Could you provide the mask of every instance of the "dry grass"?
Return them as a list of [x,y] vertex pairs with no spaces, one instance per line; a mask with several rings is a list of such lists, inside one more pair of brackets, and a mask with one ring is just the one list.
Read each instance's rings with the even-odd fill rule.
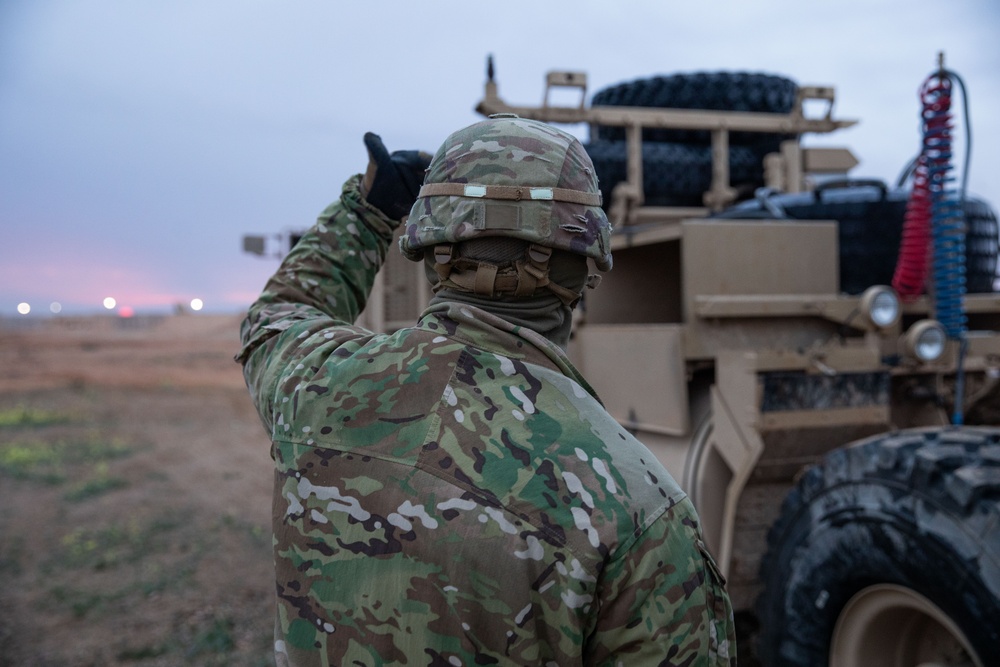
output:
[[51,320],[33,326],[0,319],[0,507],[0,665],[20,667],[134,665],[269,665],[273,610],[269,522],[271,469],[267,438],[258,424],[234,361],[239,317],[187,316],[125,321],[113,317]]

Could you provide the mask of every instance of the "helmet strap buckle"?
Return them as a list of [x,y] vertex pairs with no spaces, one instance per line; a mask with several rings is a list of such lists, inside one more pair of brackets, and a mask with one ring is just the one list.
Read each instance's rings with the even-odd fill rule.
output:
[[518,281],[514,296],[529,296],[538,288],[548,285],[549,262],[552,252],[552,248],[533,243],[528,248],[525,255],[525,259],[516,263]]
[[[449,285],[487,297],[494,297],[498,294],[511,293],[518,297],[531,296],[538,288],[546,288],[558,297],[563,303],[572,308],[577,304],[582,295],[551,281],[549,275],[549,264],[554,249],[532,242],[528,247],[523,258],[504,269],[487,261],[456,257],[456,249],[454,244],[441,243],[434,246],[434,269],[440,281],[431,288],[436,292]],[[586,287],[596,287],[602,277],[590,274],[587,279]]]
[[498,269],[496,265],[484,262],[480,262],[476,270],[473,288],[473,292],[478,295],[483,296],[490,297],[494,296]]
[[448,244],[438,244],[434,246],[434,268],[439,278],[439,284],[447,280],[451,272],[454,261],[454,244],[446,243]]

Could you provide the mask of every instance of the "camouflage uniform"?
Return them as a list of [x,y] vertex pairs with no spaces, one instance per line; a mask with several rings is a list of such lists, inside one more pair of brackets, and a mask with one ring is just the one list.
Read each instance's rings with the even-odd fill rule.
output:
[[560,348],[536,333],[466,304],[448,303],[431,306],[414,326],[385,336],[352,325],[364,305],[396,225],[361,197],[356,176],[287,257],[243,322],[241,354],[247,383],[271,438],[276,470],[273,507],[277,607],[275,653],[279,665],[735,665],[732,611],[721,579],[700,538],[698,519],[689,500],[654,456],[610,417]]

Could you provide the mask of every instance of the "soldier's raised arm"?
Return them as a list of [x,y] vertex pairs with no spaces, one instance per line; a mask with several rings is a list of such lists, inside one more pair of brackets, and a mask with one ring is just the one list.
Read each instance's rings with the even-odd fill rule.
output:
[[388,152],[379,136],[368,132],[363,138],[370,158],[366,172],[351,177],[344,183],[340,197],[328,206],[285,258],[249,311],[241,326],[241,350],[236,359],[244,365],[245,378],[267,428],[271,426],[271,402],[283,371],[296,356],[304,357],[320,342],[329,343],[331,339],[311,340],[310,336],[320,331],[331,333],[331,327],[343,326],[333,334],[342,340],[368,333],[351,327],[367,302],[376,274],[381,267],[394,232],[414,202],[430,155],[413,150]]

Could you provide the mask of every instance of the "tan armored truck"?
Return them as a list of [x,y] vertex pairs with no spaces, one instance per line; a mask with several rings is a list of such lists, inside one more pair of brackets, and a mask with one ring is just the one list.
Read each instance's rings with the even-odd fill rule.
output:
[[[901,241],[907,194],[903,189],[847,178],[856,161],[848,150],[804,147],[803,135],[833,132],[854,123],[833,118],[834,89],[797,85],[781,77],[741,73],[699,73],[638,80],[597,92],[588,107],[585,73],[550,72],[541,106],[513,106],[500,98],[491,68],[478,111],[589,126],[589,144],[613,225],[614,268],[581,306],[570,354],[616,418],[650,448],[691,495],[703,521],[706,539],[724,572],[737,614],[741,665],[837,666],[991,665],[1000,662],[1000,428],[1000,295],[993,292],[997,255],[997,217],[985,202],[965,197],[965,265],[935,268],[939,281],[964,271],[968,292],[960,302],[967,333],[951,337],[940,319],[956,317],[927,294],[904,301],[891,286]],[[392,253],[363,316],[363,324],[382,331],[412,324],[430,295],[421,268]],[[549,102],[555,96],[572,100],[565,106]]]
[[[796,86],[779,77],[750,74],[695,74],[636,81],[597,93],[588,107],[585,73],[550,72],[541,106],[514,106],[501,99],[491,69],[478,111],[589,126],[592,153],[613,224],[614,270],[585,298],[570,353],[612,414],[652,450],[690,494],[702,517],[707,540],[725,574],[744,634],[760,625],[756,643],[741,646],[743,664],[784,665],[990,665],[1000,657],[1000,429],[987,427],[1000,419],[1000,294],[992,293],[997,253],[997,219],[987,204],[966,198],[968,292],[963,302],[968,332],[961,341],[948,338],[929,295],[903,302],[890,284],[899,247],[905,196],[879,183],[842,180],[857,163],[848,150],[803,147],[802,135],[833,132],[854,122],[832,118],[835,93],[830,87]],[[373,296],[366,323],[382,330],[411,324],[429,295],[421,267],[392,258]],[[580,101],[557,107],[549,98],[568,95]]]

